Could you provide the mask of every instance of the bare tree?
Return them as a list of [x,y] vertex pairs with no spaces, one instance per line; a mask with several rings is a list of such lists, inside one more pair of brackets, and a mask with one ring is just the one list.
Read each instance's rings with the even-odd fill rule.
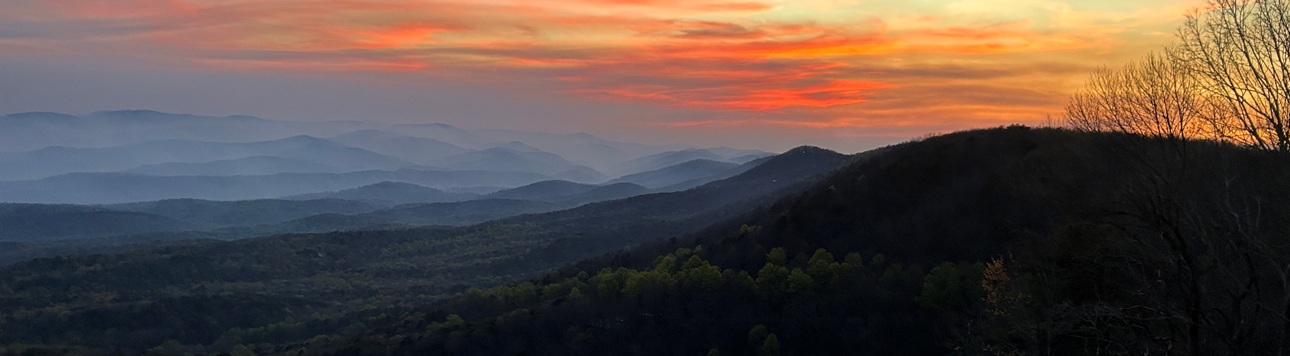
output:
[[1222,102],[1222,109],[1208,117],[1220,137],[1262,149],[1290,152],[1290,127],[1287,127],[1290,107],[1290,0],[1210,0],[1208,8],[1190,14],[1179,31],[1180,44],[1172,56],[1186,67],[1206,92]]
[[[1290,177],[1286,167],[1264,159],[1267,155],[1219,150],[1222,145],[1201,145],[1195,150],[1178,149],[1190,138],[1218,139],[1262,150],[1290,153],[1290,0],[1210,0],[1207,7],[1191,13],[1178,31],[1179,43],[1118,68],[1102,68],[1093,73],[1084,88],[1072,95],[1062,117],[1069,126],[1083,130],[1132,133],[1167,138],[1163,140],[1107,140],[1115,158],[1124,159],[1126,183],[1119,209],[1108,218],[1108,224],[1132,239],[1134,248],[1123,257],[1126,273],[1137,287],[1134,296],[1146,302],[1141,308],[1123,309],[1127,320],[1146,333],[1160,351],[1196,354],[1290,354],[1290,241],[1286,240],[1288,209],[1281,203],[1290,196],[1284,185],[1268,184]],[[1156,142],[1178,143],[1172,147],[1157,146]]]
[[1172,141],[1180,141],[1206,135],[1202,119],[1212,107],[1186,69],[1173,60],[1172,49],[1167,49],[1165,54],[1152,53],[1143,58],[1116,69],[1103,67],[1095,71],[1090,77],[1084,88],[1072,95],[1065,109],[1064,118],[1069,125],[1081,130],[1135,133],[1166,138]]

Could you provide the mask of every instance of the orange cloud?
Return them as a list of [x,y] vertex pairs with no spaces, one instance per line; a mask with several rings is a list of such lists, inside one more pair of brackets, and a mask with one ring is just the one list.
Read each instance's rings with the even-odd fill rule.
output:
[[366,40],[360,40],[359,42],[366,44],[368,48],[413,48],[426,45],[434,33],[444,30],[442,27],[419,25],[404,25],[386,29],[370,31],[356,37],[367,38]]
[[725,110],[772,111],[788,107],[814,107],[818,108],[860,103],[865,101],[864,94],[870,91],[890,87],[890,84],[858,81],[834,81],[811,87],[791,88],[746,88],[728,87],[693,89],[671,89],[659,86],[634,86],[597,89],[581,89],[579,92],[590,97],[608,100],[649,100],[675,106],[698,109]]
[[[529,2],[502,0],[469,2],[438,0],[248,1],[197,1],[18,0],[0,21],[29,23],[34,30],[6,37],[0,28],[0,49],[43,47],[73,52],[88,48],[120,47],[118,55],[146,47],[150,56],[224,70],[290,72],[392,72],[424,74],[404,76],[411,79],[434,77],[554,91],[594,101],[632,101],[727,115],[746,112],[752,117],[676,122],[674,127],[710,127],[742,122],[753,125],[821,130],[891,126],[926,128],[935,120],[976,123],[1035,118],[1060,106],[1061,94],[1088,65],[1102,61],[1105,54],[1086,53],[1092,48],[1121,40],[1114,36],[1143,21],[1133,20],[1119,28],[1105,28],[1115,17],[1063,13],[1003,16],[982,20],[927,4],[841,4],[829,1],[581,0]],[[832,8],[870,8],[875,15]],[[890,9],[906,5],[914,15]],[[1001,5],[998,12],[1011,14],[1014,9]],[[1061,20],[1072,25],[1043,25]]]

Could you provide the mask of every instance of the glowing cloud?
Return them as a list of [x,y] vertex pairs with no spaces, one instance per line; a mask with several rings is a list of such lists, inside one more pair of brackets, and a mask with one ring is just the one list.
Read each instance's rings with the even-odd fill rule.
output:
[[126,57],[226,71],[257,71],[313,74],[383,72],[415,73],[407,80],[454,80],[531,88],[598,102],[635,102],[712,113],[712,119],[653,123],[658,127],[692,128],[745,126],[788,127],[814,130],[955,127],[1022,121],[1036,122],[1057,109],[1064,94],[1093,66],[1129,58],[1170,39],[1169,30],[1195,0],[1120,1],[1116,0],[914,0],[897,2],[808,0],[779,1],[623,0],[520,1],[504,0],[469,1],[435,0],[250,1],[176,0],[164,1],[10,0],[0,18],[0,50],[33,56],[77,54]]

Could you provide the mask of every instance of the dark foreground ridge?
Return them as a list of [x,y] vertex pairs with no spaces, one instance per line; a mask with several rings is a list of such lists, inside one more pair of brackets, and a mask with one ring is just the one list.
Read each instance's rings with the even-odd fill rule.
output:
[[1290,251],[1275,242],[1290,231],[1290,206],[1264,203],[1290,198],[1288,157],[1208,142],[1167,142],[1138,137],[1012,127],[950,134],[870,152],[806,190],[759,211],[668,242],[660,242],[576,264],[544,278],[489,290],[472,290],[452,302],[367,323],[372,331],[334,334],[304,343],[258,351],[287,353],[498,355],[638,354],[779,355],[1003,353],[1020,354],[1165,353],[1217,354],[1228,353],[1274,354],[1285,342],[1290,326],[1275,311],[1286,310],[1286,285],[1275,269],[1290,260]]

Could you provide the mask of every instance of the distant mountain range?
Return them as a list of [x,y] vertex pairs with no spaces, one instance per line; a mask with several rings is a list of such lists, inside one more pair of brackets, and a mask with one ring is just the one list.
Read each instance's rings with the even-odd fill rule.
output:
[[[334,192],[382,182],[406,183],[446,191],[507,189],[554,179],[582,184],[631,183],[653,189],[679,190],[736,174],[738,165],[772,154],[766,152],[722,147],[704,148],[611,141],[583,133],[558,134],[504,130],[468,130],[444,124],[391,125],[360,122],[291,122],[244,116],[213,117],[135,110],[100,112],[79,116],[54,113],[23,113],[0,116],[0,202],[31,203],[106,204],[170,199],[245,200]],[[349,192],[347,199],[393,201],[390,196],[361,197],[361,192]]]
[[431,187],[452,187],[489,186],[512,187],[549,179],[549,177],[532,173],[475,171],[441,171],[404,169],[393,171],[368,171],[344,173],[285,173],[269,175],[220,177],[216,176],[150,176],[116,173],[74,173],[36,180],[0,182],[0,202],[88,204],[105,204],[186,198],[214,200],[237,200],[258,199],[341,190],[387,181],[410,183]]
[[[599,186],[568,182],[544,182],[497,193],[493,196],[519,196],[546,201],[491,198],[441,203],[409,204],[362,213],[323,213],[268,224],[223,228],[200,233],[175,232],[169,241],[165,232],[129,231],[130,235],[92,239],[72,231],[63,233],[83,240],[46,242],[27,240],[0,243],[0,282],[8,296],[0,309],[15,319],[0,325],[7,342],[30,342],[32,335],[86,335],[126,350],[145,350],[173,338],[183,343],[211,343],[232,328],[251,327],[281,321],[288,313],[311,325],[333,316],[346,319],[333,325],[351,325],[349,306],[359,303],[422,305],[475,285],[487,287],[622,248],[696,230],[799,191],[804,185],[843,164],[848,156],[809,147],[762,163],[781,171],[751,169],[739,175],[681,192],[647,194],[571,207],[562,201],[593,195],[644,192],[643,187],[627,183]],[[191,224],[202,220],[213,226],[239,220],[238,211],[264,213],[245,221],[263,222],[326,210],[364,211],[372,206],[344,201],[259,200],[236,203],[180,200],[92,207],[54,206],[59,211],[130,209],[135,221],[151,222],[143,227],[166,228],[166,223]],[[68,222],[65,216],[34,211],[22,219],[53,225]],[[156,318],[171,320],[208,320],[200,333],[178,323],[153,323]],[[49,318],[47,305],[65,307],[67,318]],[[418,190],[396,184],[380,184],[367,190]],[[16,277],[41,283],[46,292],[36,293]],[[102,303],[82,299],[105,295],[114,300]],[[262,236],[234,241],[213,241],[235,236]],[[412,291],[404,290],[404,280],[417,279]],[[331,332],[332,325],[300,335]],[[17,306],[29,306],[30,313],[15,313]],[[101,315],[111,315],[93,323],[87,320]],[[119,241],[127,247],[110,246],[109,241]],[[262,340],[278,343],[283,337]],[[412,226],[425,224],[462,226]]]
[[[98,238],[120,239],[141,234],[198,232],[207,237],[225,239],[280,233],[326,232],[336,230],[357,230],[428,225],[465,225],[522,214],[549,212],[585,204],[633,197],[653,193],[679,191],[736,176],[768,161],[770,157],[741,164],[700,159],[622,177],[599,185],[554,179],[532,173],[481,171],[404,170],[339,173],[284,173],[254,176],[189,175],[165,176],[113,173],[72,173],[38,180],[0,182],[0,200],[54,202],[62,205],[22,203],[0,204],[1,241],[40,242]],[[511,152],[524,147],[512,142],[509,148],[492,148]],[[431,186],[481,187],[443,190]],[[486,187],[515,186],[499,190]],[[167,239],[162,235],[154,235],[152,239]],[[67,226],[65,221],[83,221]],[[193,238],[188,233],[175,238]],[[68,205],[72,203],[104,205]]]
[[[732,163],[717,164],[722,170],[686,181],[700,185],[690,191],[664,194],[659,190],[628,182],[590,184],[559,180],[541,180],[521,185],[507,179],[522,178],[536,181],[540,176],[478,171],[375,171],[340,174],[282,174],[262,176],[205,177],[189,176],[161,177],[103,173],[79,173],[27,182],[0,182],[0,192],[14,193],[14,187],[25,184],[45,184],[47,191],[32,191],[69,200],[116,201],[118,196],[177,195],[182,193],[201,197],[96,205],[0,203],[0,242],[19,243],[23,247],[0,255],[0,262],[90,250],[112,251],[115,246],[164,243],[196,239],[231,239],[278,234],[391,229],[431,225],[468,225],[525,214],[547,213],[574,207],[574,216],[599,216],[605,214],[642,217],[660,213],[661,219],[673,219],[722,204],[737,202],[742,198],[770,192],[799,179],[766,179],[782,172],[754,169],[757,165],[773,163],[774,159],[764,159],[740,165]],[[238,191],[241,186],[254,186],[282,193],[317,190],[327,186],[344,186],[401,174],[409,181],[455,179],[485,186],[514,185],[518,187],[482,193],[465,192],[476,189],[445,190],[399,181],[380,181],[352,188],[313,193],[289,194],[274,199],[212,200],[201,196]],[[791,166],[774,168],[795,175],[822,173],[835,165],[842,156],[828,151],[822,165],[814,166],[819,159],[800,153],[777,157]],[[714,164],[703,160],[688,162],[662,170],[681,171],[690,166]],[[596,207],[579,207],[600,202]]]
[[[485,194],[451,192],[409,183],[385,181],[344,190],[284,196],[278,199],[218,200],[186,198],[100,205],[42,204],[0,204],[0,225],[8,229],[0,233],[0,241],[25,242],[46,242],[73,239],[120,237],[149,233],[202,232],[205,236],[224,239],[283,233],[327,232],[337,230],[359,230],[426,225],[465,225],[522,214],[548,212],[596,202],[627,198],[656,192],[633,182],[598,185],[558,180],[547,180]],[[210,177],[225,185],[245,177]],[[288,192],[291,179],[272,185]],[[86,182],[99,181],[107,177],[91,175],[84,178]],[[299,175],[278,175],[278,179],[295,176],[302,181],[310,180]],[[120,191],[120,187],[102,193]]]
[[609,183],[623,183],[628,182],[654,189],[662,189],[670,191],[681,190],[700,185],[709,181],[725,178],[742,172],[749,168],[736,163],[716,161],[708,159],[696,159],[677,164],[649,171],[627,175],[610,181]]
[[[105,148],[78,148],[55,146],[28,152],[0,154],[0,165],[6,168],[0,175],[5,180],[37,179],[69,173],[138,172],[161,171],[159,175],[175,175],[165,170],[186,169],[199,171],[220,168],[241,169],[242,173],[259,175],[283,172],[275,165],[266,165],[262,171],[253,170],[255,163],[283,164],[287,169],[307,167],[311,170],[329,172],[347,172],[369,170],[391,170],[413,166],[405,161],[331,141],[307,136],[294,136],[278,140],[243,143],[230,143],[182,140],[153,141]],[[237,175],[224,173],[219,175]]]

